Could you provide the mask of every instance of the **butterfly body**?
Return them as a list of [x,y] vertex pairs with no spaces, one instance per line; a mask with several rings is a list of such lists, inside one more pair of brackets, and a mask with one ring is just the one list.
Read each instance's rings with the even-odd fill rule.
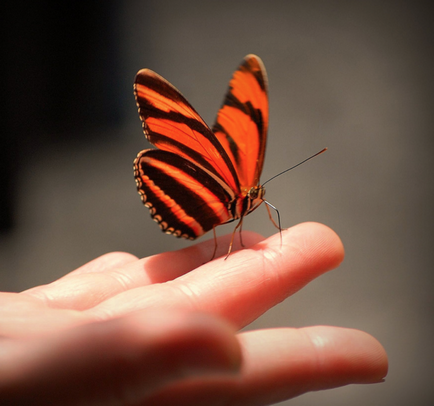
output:
[[268,122],[267,80],[264,66],[256,55],[248,55],[233,75],[222,106],[218,113],[215,125],[210,129],[196,111],[174,86],[153,71],[145,69],[138,72],[134,87],[136,99],[145,134],[149,142],[159,148],[140,151],[134,163],[134,171],[137,187],[143,202],[149,209],[153,218],[164,232],[188,239],[194,239],[219,225],[238,220],[240,226],[243,217],[257,208],[264,200],[265,189],[258,183],[264,160]]

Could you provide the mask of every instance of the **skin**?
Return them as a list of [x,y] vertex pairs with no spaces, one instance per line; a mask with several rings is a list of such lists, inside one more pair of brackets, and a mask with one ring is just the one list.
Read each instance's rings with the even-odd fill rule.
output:
[[282,244],[279,234],[265,240],[256,234],[243,232],[244,248],[223,260],[230,236],[220,238],[218,252],[222,257],[207,263],[215,247],[212,239],[176,252],[169,252],[141,259],[127,253],[116,252],[103,255],[54,282],[19,293],[0,293],[0,403],[4,405],[51,404],[76,405],[267,405],[313,391],[333,388],[353,383],[381,383],[388,372],[387,354],[375,338],[361,331],[336,327],[280,328],[237,332],[243,327],[320,275],[337,267],[343,259],[344,251],[339,237],[326,226],[315,223],[303,223],[282,232]]

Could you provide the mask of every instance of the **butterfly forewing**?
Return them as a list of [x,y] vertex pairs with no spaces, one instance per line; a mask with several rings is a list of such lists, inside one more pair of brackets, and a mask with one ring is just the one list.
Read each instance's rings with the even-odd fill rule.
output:
[[254,55],[248,55],[233,75],[222,106],[219,111],[213,131],[229,156],[237,172],[242,191],[247,191],[258,184],[263,165],[265,152],[268,124],[268,111],[267,78],[264,66],[260,58]]
[[195,163],[213,176],[218,177],[232,190],[239,191],[238,179],[234,168],[223,148],[215,136],[200,116],[176,88],[159,75],[147,68],[138,72],[135,81],[134,89],[139,110],[139,114],[142,121],[145,134],[150,142],[157,147],[163,150],[175,153]]

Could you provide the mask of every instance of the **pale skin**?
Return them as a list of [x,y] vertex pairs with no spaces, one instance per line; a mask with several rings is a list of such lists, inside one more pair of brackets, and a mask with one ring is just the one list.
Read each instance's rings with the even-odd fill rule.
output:
[[249,331],[240,333],[240,329],[320,275],[337,267],[344,257],[343,245],[337,235],[327,227],[316,223],[304,223],[282,232],[282,244],[278,233],[267,240],[255,234],[242,231],[245,249],[232,253],[226,261],[224,256],[230,236],[219,238],[218,258],[206,263],[215,248],[212,239],[176,252],[170,252],[142,259],[126,253],[110,253],[96,259],[50,284],[36,287],[20,293],[0,293],[0,405],[49,404],[70,405],[268,405],[312,391],[333,388],[354,383],[364,384],[381,382],[387,374],[387,356],[379,341],[362,331],[336,327],[281,328]]

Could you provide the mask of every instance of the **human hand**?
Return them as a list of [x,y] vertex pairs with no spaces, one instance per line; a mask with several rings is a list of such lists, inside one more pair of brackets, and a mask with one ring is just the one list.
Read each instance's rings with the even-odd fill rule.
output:
[[[243,232],[243,241],[248,248],[231,254],[226,261],[222,258],[206,263],[214,249],[213,239],[176,252],[169,252],[142,259],[126,253],[110,253],[96,259],[50,284],[36,287],[20,293],[0,293],[0,401],[1,405],[42,404],[77,405],[214,405],[267,405],[311,391],[336,387],[348,384],[381,382],[387,372],[387,357],[383,348],[374,338],[361,331],[335,327],[281,328],[235,333],[240,329],[323,273],[338,266],[343,258],[343,248],[337,235],[325,226],[314,223],[305,223],[282,232],[282,245],[278,234],[266,240],[253,233]],[[219,239],[219,256],[227,247],[227,236]]]

